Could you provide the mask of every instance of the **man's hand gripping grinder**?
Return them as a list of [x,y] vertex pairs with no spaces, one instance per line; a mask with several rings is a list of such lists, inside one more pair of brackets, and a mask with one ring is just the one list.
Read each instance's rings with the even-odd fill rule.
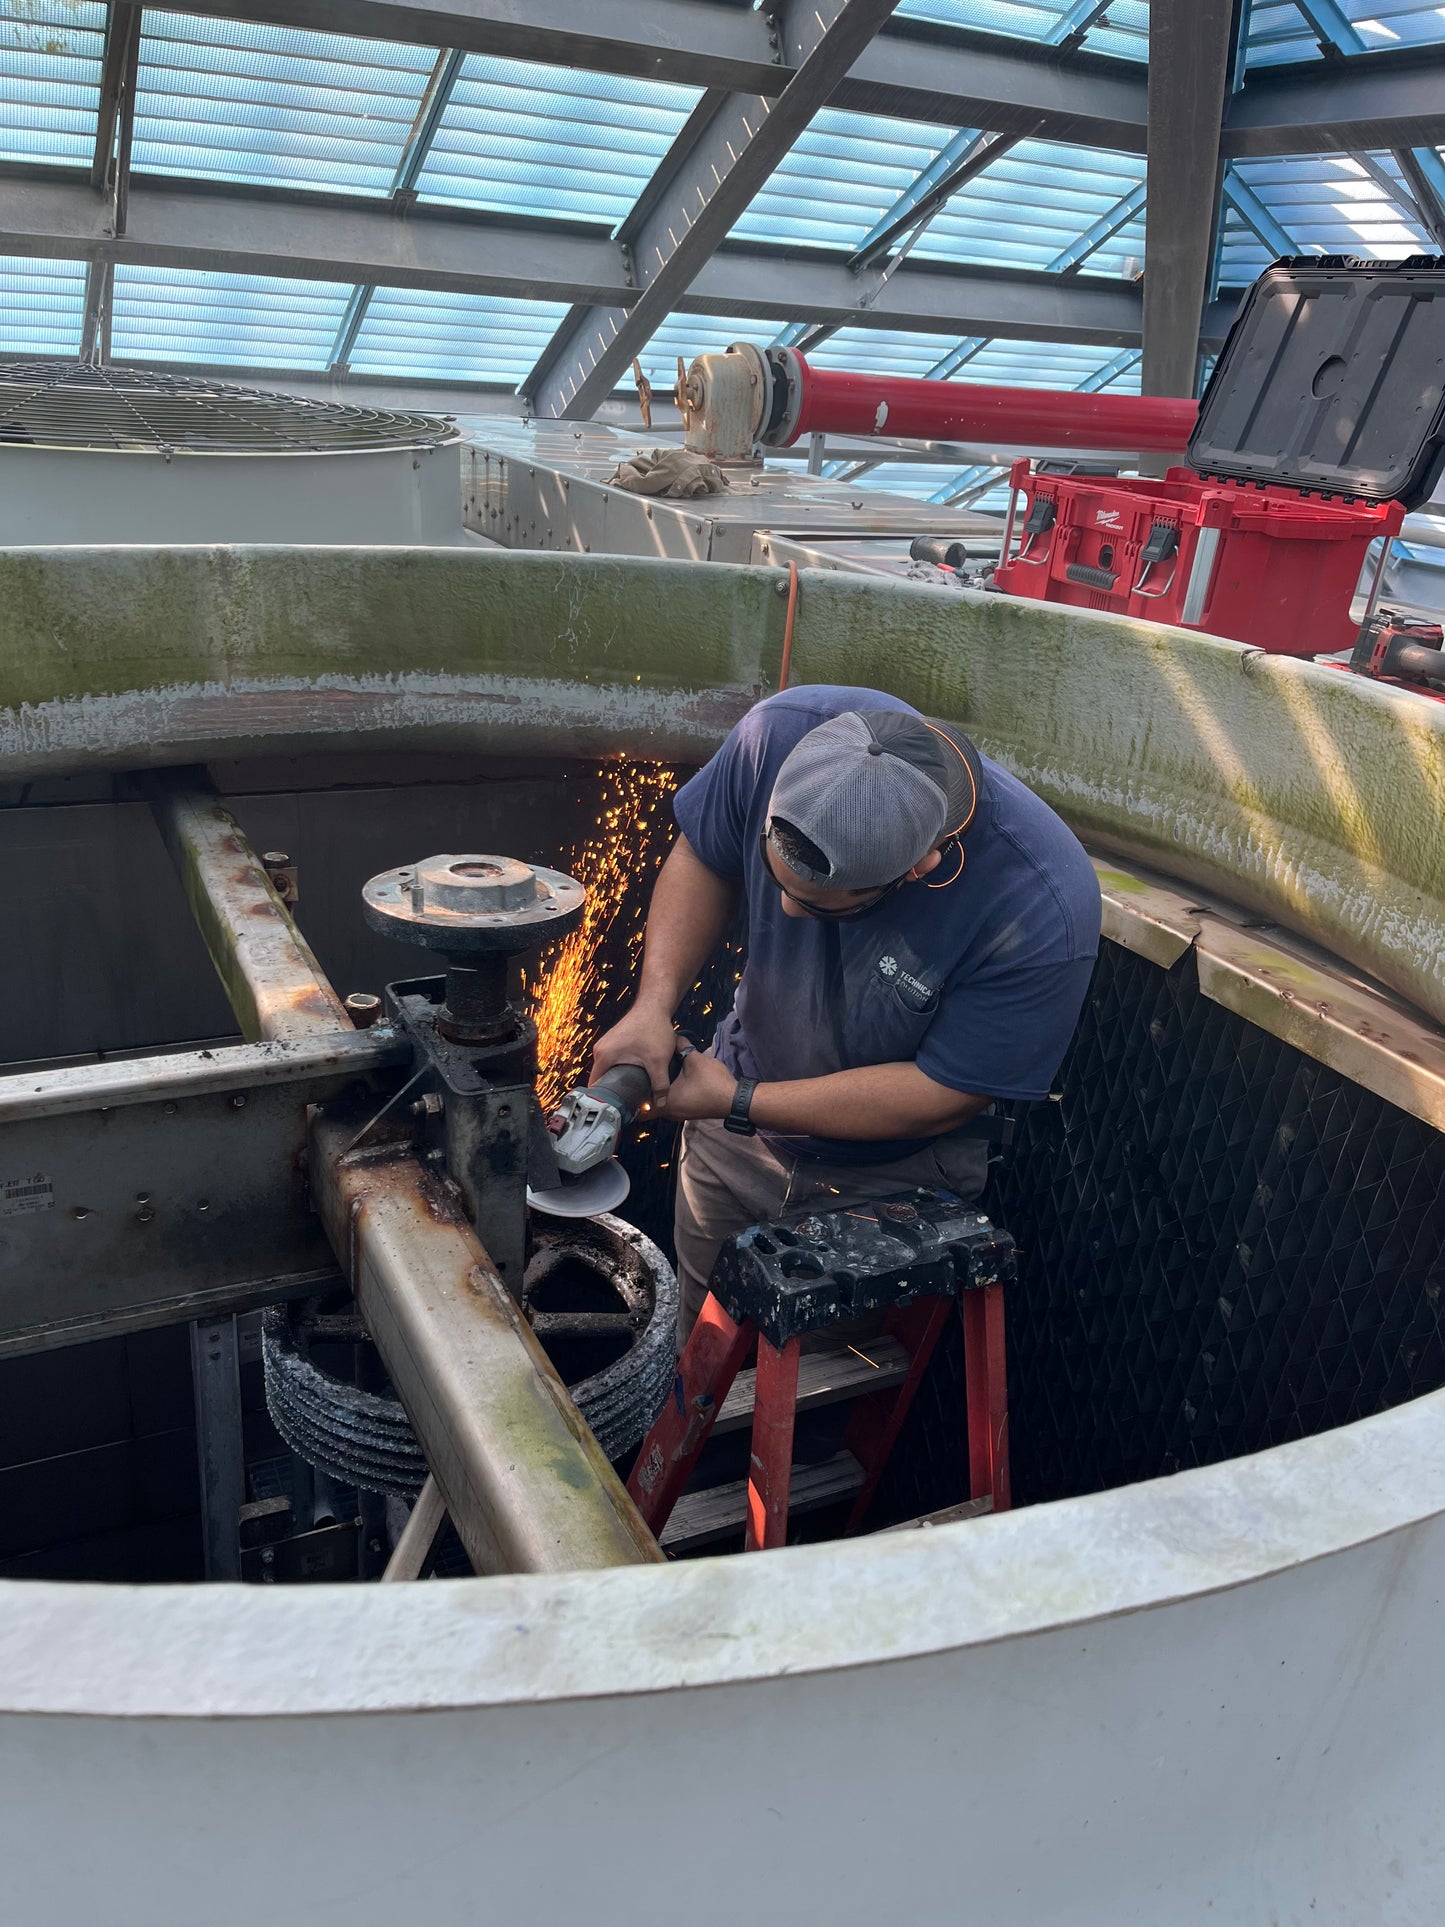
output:
[[[527,1198],[533,1208],[556,1216],[585,1217],[616,1209],[628,1196],[631,1182],[615,1154],[622,1133],[651,1098],[652,1080],[647,1070],[636,1064],[613,1065],[591,1085],[570,1090],[546,1122],[559,1175],[558,1185],[545,1189],[528,1187]],[[670,1076],[675,1077],[685,1054],[694,1047],[681,1040],[671,1063]]]

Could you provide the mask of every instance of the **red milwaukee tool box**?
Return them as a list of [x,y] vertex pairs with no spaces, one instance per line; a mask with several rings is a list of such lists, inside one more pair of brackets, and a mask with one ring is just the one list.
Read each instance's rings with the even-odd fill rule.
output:
[[1445,463],[1445,260],[1419,255],[1395,264],[1312,256],[1282,261],[1266,272],[1247,295],[1205,391],[1188,449],[1190,467],[1170,469],[1163,481],[1036,473],[1026,459],[1014,465],[1009,516],[994,587],[1008,593],[1195,628],[1278,653],[1309,657],[1350,648],[1359,628],[1350,610],[1371,541],[1396,535],[1407,510],[1428,499]]

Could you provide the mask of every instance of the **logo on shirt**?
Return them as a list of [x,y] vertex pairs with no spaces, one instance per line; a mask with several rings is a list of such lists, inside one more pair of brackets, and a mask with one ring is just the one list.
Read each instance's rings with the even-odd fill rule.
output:
[[884,980],[890,983],[896,996],[909,1007],[921,1013],[932,1006],[936,993],[934,988],[900,967],[897,958],[890,954],[878,958],[877,969]]

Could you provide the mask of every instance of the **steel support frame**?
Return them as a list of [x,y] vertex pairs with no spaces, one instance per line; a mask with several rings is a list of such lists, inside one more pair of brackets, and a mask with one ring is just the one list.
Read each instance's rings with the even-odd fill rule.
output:
[[[440,52],[394,173],[391,191],[393,209],[402,210],[415,201],[416,185],[433,144],[464,64],[465,56],[459,49]],[[350,358],[377,289],[375,283],[361,283],[354,287],[339,325],[328,359],[328,370],[341,373],[349,371]]]
[[[769,98],[780,96],[796,73],[797,56],[775,26],[776,11],[697,0],[531,0],[522,8],[515,0],[201,0],[195,13],[482,53]],[[940,30],[902,21],[865,48],[833,90],[827,104],[851,110],[1013,133],[1035,126],[1044,138],[1143,152],[1146,90],[1136,62],[1097,56],[1075,57],[1072,35],[1053,46],[985,32]]]
[[706,112],[694,115],[658,173],[645,217],[628,231],[628,253],[641,293],[629,306],[599,305],[563,322],[524,385],[530,412],[545,417],[586,418],[606,399],[660,324],[664,321],[857,57],[898,4],[898,0],[786,0],[773,17],[783,53],[797,69],[775,101],[756,93],[718,94]]
[[968,154],[979,137],[980,130],[969,127],[960,129],[898,197],[864,238],[853,257],[854,266],[871,256],[901,221],[903,233],[907,231],[910,221],[921,218],[924,202],[937,186]]
[[[458,1188],[425,1173],[406,1142],[374,1131],[379,1119],[373,1099],[351,1100],[331,1116],[323,1104],[311,1112],[307,1153],[310,1197],[476,1571],[554,1571],[661,1560],[660,1552],[462,1212]],[[152,808],[239,1021],[250,1034],[322,1045],[338,1031],[369,1042],[378,1032],[357,1033],[239,828],[199,772],[183,770],[157,779]],[[210,1344],[203,1327],[193,1342]]]
[[1150,14],[1149,119],[1145,208],[1147,273],[1143,286],[1143,356],[1141,388],[1145,395],[1194,396],[1217,195],[1219,142],[1230,61],[1234,0],[1156,0]]
[[662,1555],[449,1190],[404,1151],[350,1147],[355,1123],[319,1113],[313,1119],[309,1159],[314,1202],[426,1457],[439,1491],[477,1573],[562,1571],[661,1562]]
[[877,264],[891,253],[895,246],[912,236],[946,206],[948,200],[1014,147],[1022,136],[971,132],[970,137],[946,147],[908,192],[866,238],[848,262],[856,273]]
[[29,1199],[0,1219],[0,1357],[59,1348],[105,1336],[200,1318],[212,1319],[334,1283],[336,1262],[306,1203],[302,1169],[306,1107],[352,1089],[382,1090],[408,1055],[392,1031],[379,1029],[313,1037],[302,1042],[214,1048],[0,1076],[0,1170],[31,1176]]
[[1445,138],[1445,47],[1430,45],[1355,54],[1337,60],[1255,70],[1233,96],[1224,121],[1221,150],[1229,158],[1274,155],[1388,150],[1416,146],[1433,147]]
[[207,1580],[238,1582],[241,1577],[240,1512],[245,1500],[244,1442],[236,1317],[233,1313],[192,1323],[190,1333],[205,1576]]
[[1445,165],[1433,148],[1405,148],[1396,150],[1393,157],[1413,198],[1418,217],[1436,248],[1445,251]]
[[1144,210],[1146,205],[1147,183],[1143,180],[1101,215],[1072,242],[1048,263],[1050,272],[1068,274],[1078,273],[1090,256],[1112,239]]
[[1276,257],[1299,253],[1300,249],[1279,221],[1265,205],[1249,184],[1241,178],[1233,165],[1226,165],[1222,188],[1223,203],[1234,211],[1267,250]]
[[[108,10],[97,123],[90,175],[91,187],[107,198],[111,233],[122,234],[126,228],[142,8],[125,0],[113,0]],[[99,259],[89,262],[84,299],[80,360],[95,365],[109,361],[113,298],[114,264]]]
[[217,797],[202,770],[162,772],[152,780],[151,812],[178,873],[202,936],[246,1039],[286,1041],[352,1029],[350,1018],[234,818]]
[[[638,297],[627,285],[621,245],[608,237],[413,208],[404,213],[327,196],[266,196],[139,181],[132,183],[127,233],[110,234],[101,201],[83,185],[11,177],[0,195],[0,251],[24,257],[131,263],[573,302],[624,305]],[[1110,280],[1039,272],[905,263],[876,289],[827,253],[802,251],[787,257],[730,244],[707,260],[687,291],[687,305],[702,314],[940,333],[956,341],[961,333],[1133,345],[1140,339],[1139,290]]]
[[1349,55],[1365,51],[1368,45],[1359,35],[1337,0],[1294,0],[1297,8],[1316,37],[1322,53],[1329,55]]
[[97,124],[90,176],[92,188],[103,190],[110,184],[112,164],[123,147],[128,161],[129,138],[124,132],[124,122],[133,119],[135,74],[143,8],[126,0],[113,0],[108,8],[97,114]]

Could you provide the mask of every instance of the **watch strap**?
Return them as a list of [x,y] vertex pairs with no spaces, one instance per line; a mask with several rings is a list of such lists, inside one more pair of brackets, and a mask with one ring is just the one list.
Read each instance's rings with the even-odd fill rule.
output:
[[756,1079],[743,1077],[738,1080],[730,1109],[724,1121],[725,1130],[735,1134],[752,1135],[756,1134],[756,1127],[750,1120],[750,1108],[757,1083]]

